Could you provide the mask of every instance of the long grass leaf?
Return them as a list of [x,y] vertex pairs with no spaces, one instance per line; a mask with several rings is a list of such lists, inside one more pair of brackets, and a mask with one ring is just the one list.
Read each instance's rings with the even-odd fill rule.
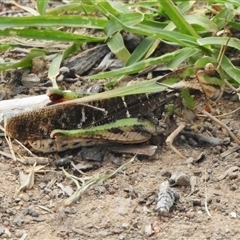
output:
[[136,62],[137,62],[143,58],[147,53],[154,43],[155,43],[156,39],[151,37],[147,37],[142,40],[142,41],[137,47],[131,55],[127,62],[126,62],[125,66],[128,66]]
[[[174,52],[170,53],[168,53],[159,57],[146,59],[128,66],[121,69],[113,70],[111,72],[107,72],[101,73],[87,77],[90,79],[100,79],[119,76],[124,75],[137,73],[150,66],[156,65],[162,63],[168,62],[172,60],[178,56],[178,55],[184,51],[186,50],[184,49],[179,49]],[[196,49],[196,52],[200,50]]]
[[58,26],[63,27],[61,26],[70,27],[83,27],[95,29],[103,29],[107,21],[106,19],[94,17],[78,16],[34,16],[32,17],[21,17],[17,19],[17,22],[15,17],[0,17],[0,29],[8,28],[13,27],[56,27]]
[[221,46],[227,43],[228,46],[240,50],[240,40],[236,38],[231,38],[230,41],[228,37],[204,37],[206,38],[198,39],[197,42],[202,46],[211,44],[214,45],[219,45]]
[[105,41],[105,38],[102,38],[89,36],[77,34],[65,32],[57,30],[47,30],[27,29],[7,29],[3,30],[0,30],[0,36],[13,37],[17,37],[15,36],[22,37],[32,39],[41,39],[55,41],[59,41],[70,42],[79,41],[86,42],[84,41],[91,42],[101,42]]
[[163,7],[169,17],[176,26],[179,31],[184,34],[186,34],[198,39],[200,37],[195,31],[191,25],[187,23],[182,14],[177,8],[171,0],[159,0],[160,3]]

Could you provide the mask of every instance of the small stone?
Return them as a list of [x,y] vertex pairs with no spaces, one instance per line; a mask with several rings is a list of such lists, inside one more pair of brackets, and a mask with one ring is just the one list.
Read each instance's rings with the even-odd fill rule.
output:
[[237,218],[237,213],[235,212],[231,212],[230,215],[231,218]]
[[152,229],[152,226],[150,225],[146,225],[145,228],[145,233],[147,236],[151,236],[154,232]]
[[46,183],[42,182],[37,185],[42,189],[45,187],[46,187]]
[[228,178],[231,180],[239,178],[238,177],[238,173],[236,172],[231,172],[233,173],[229,173]]
[[32,74],[23,75],[22,78],[21,83],[22,81],[23,86],[30,88],[38,86],[40,82],[40,78],[35,74],[31,73]]
[[170,185],[174,185],[173,186],[175,185],[184,186],[189,186],[190,184],[190,180],[188,175],[182,172],[176,172],[173,174],[172,175],[169,180]]
[[194,147],[195,147],[199,144],[192,138],[189,138],[188,140],[190,145]]
[[190,211],[189,210],[186,214],[186,217],[190,219],[194,218],[195,214],[194,212]]
[[155,226],[153,229],[154,233],[156,233],[156,234],[160,232],[161,230],[161,228],[159,226]]
[[236,191],[238,188],[237,184],[232,184],[230,187],[231,192],[232,191]]
[[194,162],[194,158],[192,157],[190,157],[186,159],[186,163],[189,164],[193,164]]
[[89,148],[85,147],[84,149],[83,147],[80,153],[83,160],[91,161],[102,162],[103,158],[103,155],[99,148],[94,148],[96,147]]
[[190,201],[192,202],[193,206],[201,206],[201,200],[199,199],[191,199]]
[[39,217],[39,215],[35,210],[31,210],[30,213],[31,216],[34,217]]
[[33,217],[33,221],[38,222],[42,222],[46,220],[45,218],[41,218]]
[[212,151],[214,154],[220,154],[222,151],[222,147],[221,146],[217,146],[213,148]]
[[229,145],[231,142],[231,138],[227,137],[223,139],[223,144],[225,145]]
[[24,220],[17,216],[13,219],[13,224],[17,226],[21,226],[24,221]]
[[6,220],[4,221],[3,222],[4,227],[8,227],[10,224],[10,222]]
[[4,234],[5,230],[5,228],[4,227],[0,225],[0,235]]
[[16,198],[15,201],[17,203],[18,203],[22,200],[20,198]]
[[171,175],[171,173],[165,169],[163,169],[160,171],[160,175],[164,177],[168,177],[168,179]]
[[122,226],[124,229],[128,229],[129,227],[129,223],[123,223]]
[[21,238],[23,236],[24,232],[23,230],[16,229],[15,231],[15,235],[17,238]]
[[29,213],[29,209],[24,209],[23,212],[24,215],[28,215]]

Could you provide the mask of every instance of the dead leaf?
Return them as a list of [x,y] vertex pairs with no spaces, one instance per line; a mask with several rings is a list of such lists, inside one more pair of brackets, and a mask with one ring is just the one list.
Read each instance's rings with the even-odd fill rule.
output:
[[21,170],[19,174],[21,186],[20,187],[17,191],[17,193],[18,195],[21,191],[31,189],[33,187],[34,183],[34,173],[36,164],[35,162],[30,173],[26,175],[27,174],[24,174]]

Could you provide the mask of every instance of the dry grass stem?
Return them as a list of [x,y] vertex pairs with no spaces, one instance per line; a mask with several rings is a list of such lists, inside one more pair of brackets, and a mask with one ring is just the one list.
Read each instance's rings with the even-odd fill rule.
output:
[[226,130],[233,140],[239,145],[240,145],[240,141],[232,132],[225,124],[209,113],[207,111],[203,110],[202,113],[204,114],[219,125],[220,126],[225,129],[226,129]]
[[172,144],[174,140],[184,128],[185,126],[184,124],[180,124],[182,125],[178,126],[178,128],[173,131],[167,138],[166,141],[166,145],[180,157],[180,158],[185,159],[185,156],[172,145]]

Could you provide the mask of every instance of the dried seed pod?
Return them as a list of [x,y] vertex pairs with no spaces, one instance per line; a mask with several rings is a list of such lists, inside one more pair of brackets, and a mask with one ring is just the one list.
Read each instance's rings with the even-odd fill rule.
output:
[[216,68],[212,63],[208,63],[206,64],[204,69],[206,74],[208,74],[210,76],[215,76],[216,72]]
[[164,216],[168,216],[169,214],[169,212],[175,201],[177,201],[180,199],[180,195],[172,189],[170,187],[169,181],[163,181],[165,182],[161,183],[160,188],[158,195],[157,205],[155,209],[159,212],[160,215]]

